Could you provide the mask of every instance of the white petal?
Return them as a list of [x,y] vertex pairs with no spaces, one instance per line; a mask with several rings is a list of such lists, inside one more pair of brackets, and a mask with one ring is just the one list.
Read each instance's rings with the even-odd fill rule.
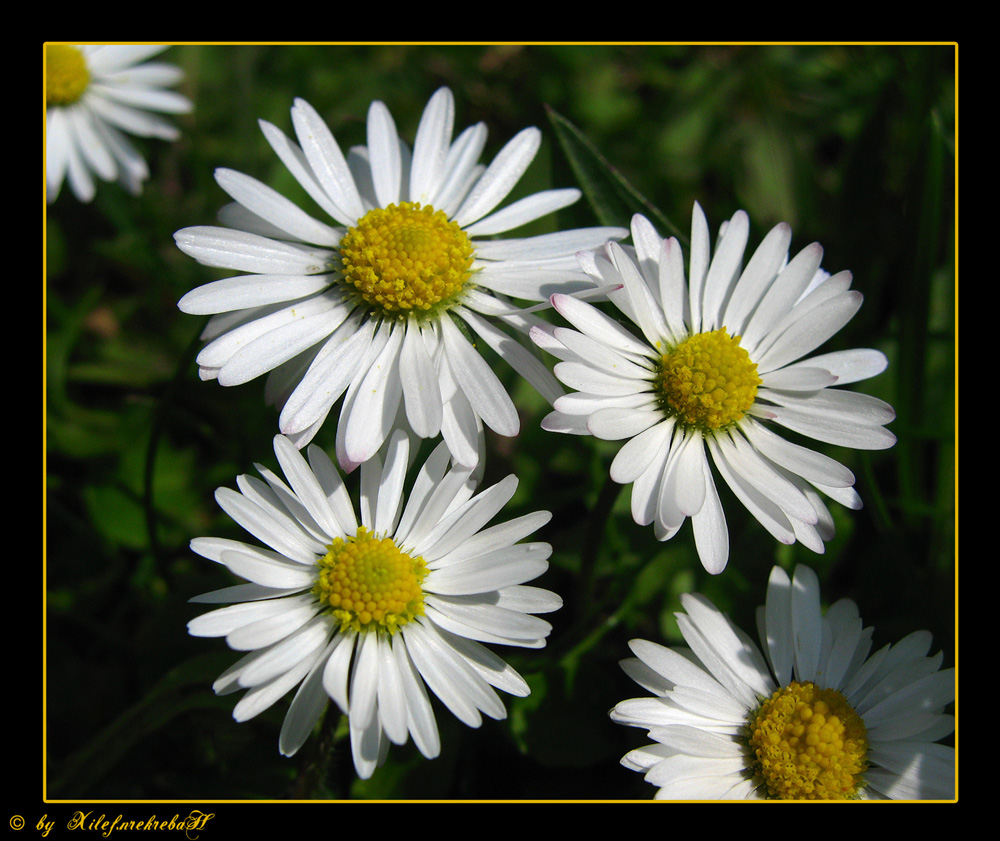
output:
[[567,328],[555,327],[553,331],[554,338],[583,361],[605,373],[632,379],[653,380],[654,372],[643,363],[646,359],[640,359],[638,363],[622,354],[615,348],[585,334]]
[[451,516],[441,522],[422,541],[421,557],[429,564],[448,555],[473,536],[500,512],[515,493],[518,483],[517,477],[511,474],[496,484],[484,490]]
[[318,610],[314,599],[312,604],[306,603],[284,611],[235,628],[225,637],[229,646],[237,651],[248,651],[267,648],[266,652],[244,671],[240,678],[240,685],[245,686],[257,685],[271,679],[320,645],[328,638],[326,620],[313,621]]
[[167,49],[169,45],[151,44],[129,44],[125,45],[84,45],[82,48],[87,60],[87,64],[91,72],[102,77],[125,69],[161,53]]
[[412,491],[396,532],[396,541],[405,543],[414,554],[421,555],[429,536],[438,534],[437,528],[450,512],[457,510],[472,496],[476,482],[473,476],[473,468],[455,466],[445,472],[446,462],[454,460],[446,445],[439,445],[428,459],[417,481],[424,485],[419,496]]
[[707,692],[721,693],[725,691],[716,679],[696,664],[676,651],[661,644],[639,639],[629,641],[629,647],[641,661],[648,665],[658,674],[667,679],[670,684],[694,687]]
[[339,535],[342,525],[327,496],[326,491],[320,483],[312,469],[294,445],[285,436],[274,436],[274,450],[283,472],[296,495],[316,522],[330,537]]
[[774,329],[776,338],[763,353],[751,353],[757,364],[759,372],[765,373],[793,362],[818,347],[850,321],[860,308],[862,301],[861,293],[850,291],[833,299],[823,306],[814,307],[795,320],[786,330],[781,330],[780,325]]
[[[883,372],[888,364],[887,358],[881,351],[870,349],[852,349],[854,350],[839,351],[812,357],[798,364],[823,368],[837,378],[838,386],[870,378]],[[786,366],[785,371],[797,366]]]
[[900,687],[892,694],[864,711],[865,726],[875,729],[893,721],[922,713],[939,713],[945,706],[953,701],[955,696],[955,676],[953,668],[941,671],[935,671]]
[[700,511],[691,517],[696,546],[702,565],[711,574],[721,573],[727,565],[729,554],[729,538],[726,520],[719,496],[706,458],[704,463],[706,498]]
[[279,427],[284,434],[292,435],[303,431],[325,416],[334,402],[342,395],[352,381],[363,374],[361,365],[367,354],[374,348],[381,349],[387,336],[379,334],[373,335],[375,324],[370,320],[362,324],[359,312],[347,319],[327,340],[283,406],[279,419]]
[[552,303],[555,309],[581,332],[612,348],[639,358],[648,358],[654,356],[652,349],[616,322],[592,305],[573,297],[559,294],[552,296]]
[[205,368],[219,369],[243,348],[270,332],[288,324],[299,324],[307,317],[322,313],[336,312],[337,304],[328,293],[282,307],[223,314],[212,318],[201,337],[209,342],[199,353],[197,359],[198,364]]
[[463,604],[455,599],[445,600],[440,597],[429,597],[425,605],[428,619],[453,634],[482,642],[531,647],[541,647],[551,630],[550,623],[536,617],[486,604],[472,605]]
[[640,433],[661,422],[663,418],[659,412],[645,408],[605,407],[595,411],[587,420],[587,431],[596,437],[606,440],[618,440],[626,438],[631,438]]
[[563,606],[563,601],[560,596],[550,591],[535,586],[514,585],[516,586],[507,587],[497,593],[497,606],[532,614],[555,612]]
[[[284,310],[267,319],[269,330],[249,341],[236,341],[243,338],[241,332],[233,331],[210,346],[216,351],[239,347],[220,367],[217,376],[220,385],[231,386],[246,383],[288,361],[304,351],[315,346],[333,333],[350,311],[339,302],[320,296]],[[211,364],[209,354],[199,355],[199,364]]]
[[449,148],[445,164],[445,176],[429,200],[430,204],[440,209],[453,219],[456,209],[481,171],[477,164],[478,159],[485,145],[488,130],[482,122],[464,129]]
[[514,405],[499,379],[486,362],[461,333],[448,317],[441,320],[444,345],[453,374],[472,407],[485,424],[499,434],[512,437],[518,433],[520,422]]
[[[312,663],[329,638],[329,628],[325,619],[319,619],[295,628],[292,622],[293,617],[289,616],[245,627],[234,632],[227,637],[227,642],[236,650],[250,650],[267,645],[271,646],[244,669],[239,679],[240,686],[251,687],[260,686],[298,667],[303,663]],[[280,636],[277,635],[288,628],[293,628]],[[231,641],[234,637],[238,639],[238,646]]]
[[688,287],[685,278],[682,249],[675,237],[662,241],[659,259],[659,291],[661,306],[667,324],[668,336],[673,342],[681,342],[687,336],[687,320],[690,316],[689,312]]
[[487,214],[503,200],[520,179],[537,152],[541,142],[541,132],[533,127],[522,130],[501,149],[454,216],[456,222],[464,228]]
[[449,369],[446,376],[442,370],[442,378],[447,380],[453,391],[444,403],[441,434],[456,463],[471,469],[480,463],[483,438],[483,430],[482,421],[472,407],[465,394],[454,385],[454,380]]
[[636,253],[636,262],[643,277],[649,280],[659,280],[659,268],[658,263],[661,252],[663,241],[649,220],[640,214],[634,214],[630,222],[630,230]]
[[551,519],[551,513],[547,511],[537,511],[482,530],[464,539],[462,543],[453,547],[448,553],[447,562],[451,564],[470,559],[494,550],[508,547],[538,530]]
[[350,718],[352,728],[367,729],[375,720],[377,706],[379,658],[378,653],[381,643],[376,633],[359,634],[359,641],[356,648],[350,680]]
[[593,285],[575,266],[575,261],[565,256],[547,258],[531,259],[515,259],[474,264],[475,280],[479,288],[467,290],[464,300],[466,305],[488,315],[505,315],[514,309],[512,303],[502,304],[496,296],[485,295],[481,290],[487,290],[500,296],[537,302],[547,302],[552,294],[578,294],[593,289]]
[[618,452],[612,462],[610,473],[612,479],[619,484],[628,484],[635,481],[649,466],[659,450],[671,438],[675,424],[673,419],[666,419],[662,422],[640,433],[628,441]]
[[872,769],[866,777],[876,776],[880,786],[879,790],[896,799],[953,799],[955,794],[955,748],[939,744],[919,742],[896,742],[887,744],[882,743],[872,746],[871,761],[891,771],[895,778]]
[[215,494],[216,501],[233,520],[250,533],[279,553],[299,562],[306,563],[325,552],[323,545],[306,533],[300,526],[278,510],[256,504],[243,495],[228,488],[218,488]]
[[496,212],[465,227],[466,234],[471,237],[492,235],[506,232],[554,212],[577,201],[581,194],[576,188],[547,190],[521,199]]
[[297,98],[291,113],[294,127],[302,149],[317,180],[338,207],[342,208],[348,219],[359,220],[365,212],[356,184],[338,144],[326,124],[309,103]]
[[[89,169],[83,161],[79,147],[79,138],[74,134],[72,125],[66,125],[67,135],[65,144],[66,160],[66,175],[74,194],[81,201],[85,203],[91,201],[96,193],[94,182]],[[67,123],[72,122],[67,119]]]
[[255,584],[242,584],[223,588],[205,593],[192,597],[188,601],[192,603],[207,604],[230,604],[255,601],[271,600],[299,594],[302,588],[297,588],[278,589],[265,587]]
[[824,368],[802,365],[791,365],[777,370],[764,373],[761,378],[763,386],[770,389],[775,389],[797,391],[815,391],[837,383],[837,378]]
[[100,120],[129,134],[142,137],[154,137],[167,140],[174,140],[180,132],[174,125],[142,108],[137,108],[120,101],[124,99],[131,99],[128,95],[121,97],[118,90],[113,91],[107,86],[102,86],[95,83],[87,90],[86,105],[94,111]]
[[564,392],[551,372],[539,359],[520,343],[482,318],[464,307],[457,307],[454,312],[465,321],[485,342],[493,350],[519,374],[527,380],[549,403],[553,403]]
[[283,756],[293,756],[307,739],[329,702],[329,698],[324,690],[322,682],[323,671],[328,657],[337,642],[331,642],[326,649],[318,658],[296,693],[283,722],[279,737],[279,750]]
[[374,514],[374,530],[376,534],[393,534],[403,505],[403,489],[408,465],[409,449],[409,439],[404,430],[396,430],[392,435],[385,449],[385,464],[379,481],[378,498]]
[[637,369],[643,376],[627,376],[632,372],[622,369],[614,374],[599,370],[585,363],[572,361],[558,362],[554,367],[554,372],[560,381],[570,388],[587,394],[611,397],[623,397],[636,394],[652,394],[652,374],[644,369]]
[[759,486],[755,483],[753,473],[740,466],[738,458],[731,441],[711,438],[708,442],[713,462],[728,486],[747,509],[775,539],[784,544],[791,544],[795,542],[795,534],[789,518],[779,505],[763,492]]
[[[656,521],[658,494],[667,462],[671,455],[674,442],[674,433],[672,425],[668,435],[664,435],[657,446],[653,446],[641,456],[642,460],[635,465],[642,468],[632,485],[630,506],[634,521],[641,525],[648,525]],[[670,535],[656,532],[657,540],[668,540]],[[611,469],[615,472],[616,466],[613,461]],[[658,522],[653,529],[659,529]],[[673,425],[673,418],[668,422]],[[646,433],[640,433],[639,438]]]
[[259,602],[235,604],[206,613],[191,620],[188,624],[188,631],[192,636],[205,637],[225,636],[235,630],[246,625],[280,616],[292,611],[296,611],[308,606],[309,597],[296,597],[291,599],[278,599]]
[[[424,584],[426,590],[444,595],[457,595],[486,592],[533,580],[543,573],[548,567],[547,559],[551,553],[551,545],[543,543],[526,543],[482,555],[474,559],[436,569],[429,574]],[[498,558],[504,562],[498,564]]]
[[308,243],[333,247],[339,243],[341,236],[340,231],[314,219],[294,203],[253,177],[231,169],[220,168],[215,171],[216,182],[234,199],[252,212],[284,231],[293,238]]
[[273,680],[253,687],[244,696],[234,707],[233,716],[236,721],[241,722],[249,720],[266,710],[282,697],[304,678],[311,668],[314,662],[313,656],[302,659],[286,672],[277,676]]
[[765,621],[763,639],[770,664],[780,686],[785,686],[791,681],[794,663],[794,642],[791,624],[791,580],[786,572],[778,565],[772,568],[768,583],[765,608]]
[[[526,681],[506,662],[480,643],[442,631],[452,648],[481,679],[491,686],[518,697],[527,697],[530,693],[530,688]],[[493,694],[492,699],[495,705],[493,711],[482,707],[485,712],[495,718],[505,718],[506,712],[500,699]]]
[[351,227],[360,216],[353,216],[338,205],[328,191],[323,188],[314,176],[313,170],[302,149],[297,146],[276,126],[263,120],[257,121],[266,139],[288,170],[316,203],[334,219],[345,227]]
[[317,274],[328,270],[333,256],[331,251],[272,240],[258,235],[240,231],[208,226],[196,226],[183,229],[175,233],[175,241],[181,250],[201,263],[214,267],[265,274],[285,274],[292,275]]
[[599,395],[593,395],[580,392],[575,392],[561,396],[555,402],[555,407],[557,411],[568,416],[579,416],[588,417],[601,409],[610,408],[641,409],[659,412],[652,394],[641,392],[627,395],[611,397]]
[[403,690],[403,679],[392,651],[391,643],[387,640],[380,640],[377,647],[378,665],[377,685],[378,705],[378,718],[388,738],[395,744],[404,744],[408,739],[407,697]]
[[434,194],[442,180],[454,123],[454,98],[449,88],[440,88],[430,99],[421,117],[414,142],[409,195],[410,200],[424,204],[433,204]]
[[89,166],[103,180],[109,181],[115,179],[118,169],[116,163],[106,144],[102,141],[90,110],[86,108],[71,108],[65,110],[66,117],[70,124],[70,131],[76,135],[77,146]]
[[231,572],[248,581],[267,587],[285,589],[306,589],[313,585],[315,577],[311,570],[306,566],[289,562],[276,554],[267,554],[262,549],[255,552],[247,551],[229,551],[223,552],[220,560]]
[[335,647],[328,657],[323,672],[323,687],[345,715],[349,712],[349,693],[348,688],[349,682],[350,666],[358,635],[352,633],[348,635],[337,635],[333,641]]
[[704,505],[707,493],[706,478],[707,462],[703,437],[698,432],[685,434],[672,446],[672,453],[665,466],[658,508],[658,513],[664,526],[676,528],[682,524],[683,519],[697,514]]
[[[759,342],[766,341],[788,315],[816,273],[822,260],[823,250],[816,242],[798,253],[782,270],[764,294],[750,318],[743,336],[746,347],[756,349]],[[751,354],[755,359],[760,355],[751,350]]]
[[853,487],[855,478],[852,472],[835,460],[815,451],[789,441],[773,432],[763,424],[749,418],[741,424],[741,428],[755,448],[772,461],[784,468],[812,482],[831,487]]
[[[446,444],[441,442],[432,452],[425,462],[420,466],[411,488],[399,522],[396,527],[394,538],[397,543],[412,547],[415,543],[414,529],[418,530],[416,540],[424,529],[424,512],[439,492],[442,479],[445,475],[450,462],[450,454]],[[448,481],[453,482],[460,473],[453,471]]]
[[728,326],[721,323],[721,316],[731,288],[738,276],[749,234],[749,220],[745,211],[737,211],[727,225],[718,245],[705,280],[702,304],[702,330],[706,331]]
[[367,127],[368,150],[371,160],[371,171],[379,206],[384,207],[399,201],[402,182],[402,164],[400,154],[399,138],[394,121],[387,107],[381,101],[374,101],[369,108]]
[[349,721],[349,730],[351,750],[356,774],[362,780],[368,779],[382,763],[387,755],[389,742],[377,720],[373,719],[359,725],[352,717]]
[[443,408],[440,387],[435,369],[420,327],[413,321],[407,323],[405,336],[400,352],[400,376],[406,415],[412,429],[419,437],[430,438],[437,435],[441,427]]
[[785,223],[778,223],[764,238],[745,267],[726,307],[722,322],[733,335],[742,335],[746,328],[749,319],[768,288],[781,269],[786,259],[792,235],[791,227]]
[[692,800],[719,800],[732,799],[727,796],[742,769],[741,764],[735,757],[723,758],[707,758],[675,754],[661,760],[646,773],[644,779],[650,784],[662,787],[657,794],[657,799]]
[[715,679],[723,685],[734,699],[750,708],[758,704],[758,696],[768,696],[773,690],[772,682],[763,658],[751,643],[745,642],[726,617],[705,598],[696,594],[688,594],[680,597],[685,612],[676,615],[686,642]]
[[521,238],[508,238],[493,240],[476,240],[475,245],[475,253],[477,260],[489,261],[493,260],[516,261],[544,260],[571,255],[601,246],[609,240],[619,239],[627,233],[624,229],[611,227],[595,227],[574,229]]
[[187,314],[205,315],[246,309],[294,300],[323,291],[331,283],[331,276],[323,274],[313,275],[270,275],[252,274],[221,279],[202,285],[183,296],[178,303],[178,308]]
[[437,633],[417,622],[406,625],[402,632],[410,655],[420,675],[430,688],[455,716],[470,727],[479,727],[483,722],[476,702],[486,684],[478,686],[481,682],[469,666],[462,661]]
[[722,444],[729,462],[746,482],[767,499],[774,503],[788,516],[813,525],[817,519],[812,506],[803,493],[801,484],[791,481],[779,471],[752,446],[742,434],[734,430],[728,439],[722,439]]
[[732,759],[738,755],[739,746],[731,737],[686,726],[672,726],[655,730],[656,740],[686,755],[714,759]]
[[792,581],[790,608],[795,651],[795,676],[800,681],[814,681],[819,664],[822,636],[822,616],[820,604],[820,590],[817,576],[811,568],[801,564],[796,566]]
[[403,634],[396,634],[392,641],[392,650],[406,698],[408,728],[418,748],[425,757],[434,759],[440,752],[440,739],[433,711],[424,685],[409,655]]
[[702,299],[705,278],[710,265],[710,236],[707,221],[700,205],[696,202],[693,209],[688,278],[689,286],[689,301],[692,332],[698,333],[703,331]]
[[345,426],[345,445],[347,456],[353,463],[361,464],[373,456],[385,440],[392,427],[402,395],[402,387],[399,371],[399,352],[404,331],[399,327],[391,330],[385,345],[365,373],[357,388],[354,403],[350,407]]
[[881,427],[895,418],[891,405],[863,393],[827,389],[803,400],[796,400],[792,396],[778,393],[770,393],[767,398],[781,404],[767,408],[769,417],[787,428],[824,442],[862,449],[885,449],[895,444],[895,435]]

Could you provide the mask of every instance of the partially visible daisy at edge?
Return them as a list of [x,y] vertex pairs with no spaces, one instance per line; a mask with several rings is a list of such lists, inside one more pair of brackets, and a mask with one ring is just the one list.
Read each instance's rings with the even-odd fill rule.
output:
[[198,361],[200,376],[230,387],[268,373],[266,399],[280,408],[279,430],[301,447],[312,439],[337,401],[342,399],[336,441],[337,461],[350,471],[377,451],[397,424],[426,439],[442,435],[459,464],[478,462],[484,425],[503,436],[517,435],[520,422],[510,395],[472,342],[490,347],[551,402],[563,391],[548,369],[516,336],[539,320],[511,299],[543,303],[555,291],[571,292],[592,286],[573,255],[628,234],[623,228],[594,227],[521,238],[491,239],[574,203],[581,195],[577,189],[552,189],[533,194],[497,210],[538,152],[542,133],[529,127],[510,140],[487,167],[478,162],[488,134],[483,124],[472,125],[452,140],[455,106],[451,91],[443,87],[433,95],[422,114],[412,151],[400,138],[387,106],[373,101],[367,117],[367,145],[343,152],[325,122],[307,102],[297,98],[291,113],[297,144],[269,122],[259,124],[278,157],[330,220],[316,218],[256,179],[228,169],[216,170],[217,182],[235,201],[219,213],[225,227],[191,227],[174,235],[179,248],[205,265],[249,273],[212,282],[185,294],[178,306],[186,313],[211,315]]
[[131,194],[138,195],[150,174],[145,158],[128,137],[133,136],[173,140],[179,136],[179,130],[160,114],[186,114],[193,106],[186,97],[167,88],[177,85],[183,77],[182,71],[173,65],[146,60],[167,49],[167,45],[76,45],[52,43],[45,45],[46,85],[46,178],[48,203],[55,201],[65,180],[78,200],[90,203],[96,192],[95,177],[108,182],[117,181]]
[[765,605],[756,611],[761,649],[707,599],[694,593],[682,597],[683,612],[676,615],[688,649],[675,650],[643,639],[629,643],[637,659],[622,660],[623,670],[653,696],[622,701],[610,713],[617,723],[646,729],[653,743],[628,752],[621,763],[658,787],[657,800],[950,800],[955,798],[955,748],[938,743],[954,731],[954,716],[943,711],[955,699],[955,669],[941,669],[943,654],[928,655],[932,641],[929,631],[918,631],[871,654],[872,628],[864,628],[855,602],[842,598],[822,613],[818,579],[810,568],[799,565],[792,579],[778,566],[770,576]]
[[214,682],[218,695],[246,690],[233,712],[237,722],[254,718],[297,687],[280,732],[279,752],[290,757],[304,744],[331,699],[348,718],[353,761],[359,777],[368,778],[385,759],[390,743],[405,744],[410,738],[427,759],[439,755],[440,739],[427,688],[464,724],[479,728],[483,715],[502,720],[507,712],[495,689],[520,697],[531,691],[521,675],[482,643],[543,648],[552,625],[535,615],[559,609],[562,599],[545,589],[524,585],[546,571],[551,547],[543,542],[519,542],[550,520],[545,510],[486,527],[512,497],[518,482],[513,475],[477,493],[477,472],[453,464],[442,442],[418,469],[407,494],[404,490],[410,453],[408,435],[397,429],[383,449],[361,467],[358,514],[338,469],[322,449],[312,444],[302,453],[284,436],[275,436],[274,450],[285,479],[257,464],[264,481],[246,475],[238,477],[238,490],[220,487],[215,496],[222,509],[264,546],[223,538],[195,538],[190,548],[249,582],[195,597],[193,601],[229,604],[192,620],[187,627],[194,637],[225,637],[231,648],[247,653]]
[[609,298],[636,330],[578,298],[555,294],[551,303],[572,327],[535,326],[530,333],[535,343],[560,359],[553,372],[573,392],[557,399],[541,426],[552,431],[625,441],[609,467],[614,482],[631,485],[631,512],[638,525],[653,525],[658,540],[670,540],[690,517],[699,558],[709,573],[721,573],[729,559],[729,532],[711,464],[754,517],[781,543],[800,542],[818,554],[834,533],[834,523],[820,493],[854,510],[861,507],[853,473],[834,459],[784,438],[778,427],[830,444],[873,450],[891,447],[896,437],[883,427],[896,417],[891,405],[870,395],[834,388],[876,375],[888,365],[885,355],[874,348],[838,351],[805,358],[851,320],[863,301],[846,271],[831,276],[820,268],[823,249],[814,243],[788,260],[791,231],[787,224],[777,224],[743,266],[749,231],[749,217],[741,210],[725,225],[712,256],[707,221],[697,203],[694,208],[689,265],[686,274],[682,250],[676,238],[662,239],[644,216],[633,216],[631,248],[612,241],[602,253],[581,253],[580,262],[600,287],[613,287]]

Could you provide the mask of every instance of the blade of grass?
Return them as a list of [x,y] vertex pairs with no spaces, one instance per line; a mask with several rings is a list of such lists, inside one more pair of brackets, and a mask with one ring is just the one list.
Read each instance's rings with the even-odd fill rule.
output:
[[586,198],[601,224],[628,227],[632,216],[638,212],[643,213],[658,229],[661,235],[675,236],[686,244],[688,238],[656,206],[627,181],[621,173],[603,157],[590,140],[572,123],[550,107],[546,107],[549,118],[563,151]]

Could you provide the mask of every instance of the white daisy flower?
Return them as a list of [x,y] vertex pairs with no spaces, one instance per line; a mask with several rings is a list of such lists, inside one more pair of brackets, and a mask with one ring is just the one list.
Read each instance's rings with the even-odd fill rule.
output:
[[45,44],[46,112],[46,173],[48,202],[55,201],[65,178],[79,201],[90,202],[95,194],[94,175],[105,181],[118,181],[133,195],[138,194],[149,173],[145,160],[129,139],[128,135],[174,140],[179,130],[158,114],[177,114],[189,112],[192,106],[187,98],[166,88],[176,85],[182,78],[181,71],[170,64],[145,61],[166,49],[164,45],[89,45]]
[[279,751],[289,757],[303,745],[331,698],[348,717],[354,763],[359,776],[366,779],[385,758],[390,743],[405,744],[410,736],[424,757],[439,755],[439,734],[426,687],[462,722],[478,728],[483,716],[505,719],[505,706],[493,688],[518,696],[529,695],[529,686],[515,670],[481,643],[542,648],[552,626],[534,615],[559,609],[562,600],[550,591],[523,585],[545,572],[551,547],[541,542],[517,543],[549,521],[544,510],[484,529],[511,497],[518,483],[513,475],[476,495],[477,479],[470,469],[451,465],[443,442],[423,464],[405,500],[403,488],[409,454],[408,436],[397,430],[387,444],[384,463],[378,453],[361,467],[359,518],[337,469],[322,449],[310,444],[306,458],[286,437],[276,436],[274,450],[286,480],[258,465],[263,481],[245,475],[238,478],[239,491],[220,487],[215,496],[221,507],[265,547],[222,538],[197,538],[190,543],[195,552],[226,567],[249,582],[206,594],[193,601],[230,604],[190,621],[189,633],[205,637],[224,636],[232,649],[249,652],[213,684],[218,694],[247,690],[233,712],[237,721],[250,720],[298,685],[280,733]]
[[337,435],[337,461],[349,471],[376,452],[399,421],[421,437],[443,436],[459,464],[476,464],[483,424],[505,437],[518,434],[519,418],[508,393],[472,343],[476,340],[493,349],[550,401],[563,392],[546,367],[505,328],[527,329],[537,321],[509,299],[544,301],[553,292],[591,286],[573,255],[628,233],[618,228],[589,228],[515,239],[491,239],[577,201],[576,188],[538,192],[496,211],[536,155],[542,136],[537,128],[524,129],[505,146],[487,168],[477,163],[487,136],[483,124],[473,125],[453,140],[454,100],[444,87],[431,98],[422,115],[412,151],[399,137],[388,107],[376,100],[367,114],[367,147],[352,148],[345,157],[327,125],[307,102],[297,99],[291,113],[297,144],[270,123],[260,121],[264,135],[287,168],[330,219],[318,220],[256,179],[224,168],[216,172],[217,183],[236,200],[220,214],[225,227],[192,227],[176,233],[177,246],[203,264],[248,273],[203,285],[183,297],[178,305],[185,313],[213,315],[202,337],[208,342],[197,358],[201,377],[236,386],[269,371],[268,398],[281,407],[279,429],[301,447],[311,439],[337,401],[343,398]]
[[813,243],[789,261],[790,228],[783,223],[773,228],[744,267],[749,221],[744,211],[736,213],[719,238],[714,257],[710,257],[708,226],[700,207],[695,204],[688,278],[677,239],[662,239],[640,214],[632,218],[633,249],[610,243],[603,254],[580,254],[581,263],[600,286],[611,286],[610,300],[639,330],[632,331],[583,300],[556,294],[552,304],[576,329],[535,326],[530,334],[536,343],[561,359],[553,373],[575,392],[558,398],[542,425],[546,429],[613,440],[628,439],[613,460],[609,475],[619,484],[632,484],[631,510],[637,524],[653,524],[658,540],[668,540],[690,517],[701,562],[710,573],[721,573],[729,559],[729,533],[709,461],[755,518],[781,543],[801,542],[819,554],[833,533],[833,521],[817,490],[852,509],[862,506],[850,470],[828,457],[785,439],[773,428],[777,426],[831,444],[867,449],[889,448],[896,438],[882,427],[895,417],[889,404],[865,394],[831,388],[873,376],[886,368],[886,357],[876,349],[839,351],[803,359],[843,327],[860,307],[862,295],[850,289],[850,272],[828,275],[820,269],[822,247]]
[[846,598],[821,611],[818,579],[810,568],[798,565],[793,578],[776,566],[770,577],[765,605],[757,610],[757,625],[764,652],[705,598],[695,594],[682,597],[684,612],[677,614],[680,629],[691,650],[676,650],[638,639],[629,644],[637,659],[621,661],[625,672],[654,696],[621,701],[610,713],[614,722],[646,729],[654,743],[629,752],[621,763],[658,787],[657,800],[730,800],[763,799],[818,800],[863,799],[946,800],[955,798],[954,748],[937,743],[954,730],[954,718],[943,711],[955,698],[954,669],[941,670],[942,654],[928,656],[932,635],[919,631],[870,655],[872,628],[863,628],[856,604]]

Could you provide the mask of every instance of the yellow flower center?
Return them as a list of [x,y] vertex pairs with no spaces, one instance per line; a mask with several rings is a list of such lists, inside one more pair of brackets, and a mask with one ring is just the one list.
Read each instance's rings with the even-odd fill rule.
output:
[[749,721],[750,765],[756,779],[762,782],[769,799],[794,800],[831,800],[854,799],[863,784],[862,775],[867,767],[868,740],[864,723],[840,693],[832,689],[822,689],[810,682],[794,682],[772,694]]
[[753,404],[760,381],[756,366],[745,349],[740,346],[738,336],[730,337],[723,328],[712,332],[695,334],[662,356],[656,383],[665,411],[686,425],[709,431],[726,427],[740,420]]
[[460,293],[471,274],[473,247],[466,233],[441,211],[418,203],[404,202],[370,210],[342,239],[340,246],[344,279],[372,307],[386,314],[403,315],[428,311],[442,303],[446,304]]
[[46,48],[46,106],[71,104],[79,99],[89,84],[90,76],[83,53],[74,46],[60,44],[48,44]]
[[402,552],[390,538],[378,538],[362,526],[356,536],[345,539],[337,538],[328,548],[327,554],[318,561],[319,571],[318,580],[312,591],[321,603],[329,606],[332,614],[340,623],[340,630],[352,629],[356,631],[383,629],[391,633],[424,612],[421,583],[427,574],[425,562],[419,557],[414,558]]

